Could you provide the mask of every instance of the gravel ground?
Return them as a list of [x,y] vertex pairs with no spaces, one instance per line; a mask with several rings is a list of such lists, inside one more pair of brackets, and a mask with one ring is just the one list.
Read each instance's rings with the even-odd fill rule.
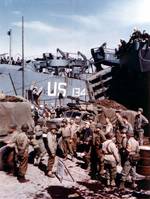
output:
[[126,199],[135,199],[135,197],[131,197],[132,193],[130,192],[123,196],[123,197],[118,194],[116,190],[108,189],[96,181],[90,180],[90,177],[88,175],[88,171],[83,169],[76,164],[78,160],[73,161],[68,160],[64,161],[67,166],[75,181],[74,183],[69,176],[65,176],[62,183],[56,178],[50,178],[44,175],[43,171],[34,166],[29,164],[27,173],[26,178],[31,181],[22,184],[18,182],[16,178],[12,176],[8,176],[4,171],[0,171],[0,199],[52,199],[50,198],[57,199],[66,199],[70,198],[77,199],[106,199],[106,198],[113,199],[125,198]]
[[[45,175],[41,170],[34,166],[30,164],[29,163],[26,178],[30,180],[30,181],[26,183],[22,183],[22,184],[17,181],[16,177],[10,176],[5,173],[6,172],[0,171],[0,199],[20,199],[35,198],[37,195],[37,198],[42,196],[42,198],[51,198],[46,189],[51,186],[57,186],[70,188],[72,187],[76,187],[77,185],[76,186],[77,183],[72,181],[70,177],[65,177],[66,181],[65,179],[61,184],[57,177],[53,178],[50,178],[46,176]],[[84,170],[79,167],[75,167],[75,162],[71,162],[70,160],[67,160],[66,163],[70,171],[73,176],[75,181],[88,180],[89,176],[84,172],[83,173]]]

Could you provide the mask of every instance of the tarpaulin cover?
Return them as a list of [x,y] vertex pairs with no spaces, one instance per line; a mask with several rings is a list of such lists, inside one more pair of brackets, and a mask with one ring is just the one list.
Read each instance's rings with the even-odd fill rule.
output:
[[[109,108],[102,107],[102,111],[103,110],[101,114],[98,115],[98,120],[103,124],[107,123],[106,122],[105,117],[108,117],[113,124],[116,122],[117,118],[116,114],[116,110],[117,109]],[[137,113],[135,111],[127,110],[121,110],[121,111],[120,115],[123,116],[127,116],[129,122],[134,126],[135,116]]]
[[17,124],[18,128],[20,128],[22,124],[26,123],[30,126],[34,125],[33,124],[33,120],[32,117],[30,104],[27,102],[0,102],[0,136],[7,134],[8,129],[9,125],[13,123]]
[[[97,120],[102,124],[106,124],[106,119],[104,118],[108,117],[112,123],[112,124],[116,124],[115,123],[117,119],[116,112],[118,110],[122,111],[120,113],[121,116],[127,116],[129,122],[134,126],[135,116],[137,113],[137,112],[130,110],[125,109],[125,107],[124,107],[121,105],[110,100],[103,100],[102,103],[100,102],[97,104],[81,105],[81,109],[84,110],[96,112],[94,113],[97,114]],[[101,104],[107,104],[107,107],[102,105],[98,105]],[[115,108],[113,107],[117,107],[117,109]],[[122,106],[124,109],[124,110],[123,111]],[[112,104],[112,109],[111,107]],[[122,109],[119,109],[120,108]]]

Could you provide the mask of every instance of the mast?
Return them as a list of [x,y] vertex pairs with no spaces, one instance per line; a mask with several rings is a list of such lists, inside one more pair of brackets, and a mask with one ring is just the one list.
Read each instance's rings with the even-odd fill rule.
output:
[[25,67],[24,58],[24,18],[22,15],[22,95],[24,98],[24,65]]
[[12,41],[12,29],[9,29],[8,33],[7,31],[7,35],[9,36],[9,64],[11,64],[11,60],[12,50],[12,43],[11,45]]

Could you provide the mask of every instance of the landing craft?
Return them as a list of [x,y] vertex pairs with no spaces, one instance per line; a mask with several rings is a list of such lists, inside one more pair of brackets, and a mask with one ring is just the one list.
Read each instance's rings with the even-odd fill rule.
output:
[[[77,57],[73,57],[71,53],[66,53],[59,49],[57,49],[57,55],[59,52],[59,56],[55,56],[50,53],[44,53],[42,58],[37,58],[33,60],[27,60],[24,69],[24,78],[25,82],[24,82],[26,94],[28,98],[28,91],[35,80],[36,87],[41,88],[42,92],[41,96],[41,100],[54,105],[58,105],[58,98],[60,93],[61,93],[66,104],[69,101],[66,96],[71,96],[75,98],[79,98],[80,100],[87,101],[90,99],[90,95],[88,91],[88,87],[87,80],[94,70],[92,63],[87,59],[85,55],[78,51],[77,54],[72,54]],[[10,95],[22,95],[22,66],[5,64],[0,64],[0,90],[4,92],[5,94]]]
[[[150,36],[146,33],[137,34],[135,31],[128,42],[121,40],[121,44],[119,48],[114,50],[106,48],[105,42],[101,47],[91,49],[93,61],[89,60],[80,52],[77,53],[75,58],[75,54],[66,53],[59,49],[56,50],[59,56],[55,56],[50,53],[45,53],[42,58],[27,61],[25,67],[25,90],[29,90],[33,81],[36,81],[37,86],[44,88],[41,96],[42,101],[50,101],[53,105],[57,105],[57,100],[61,92],[67,104],[68,101],[67,96],[71,96],[86,101],[90,99],[99,99],[108,98],[116,101],[124,105],[130,109],[137,110],[138,107],[142,107],[148,118],[150,117],[150,110],[149,101],[150,91],[149,87],[150,77],[150,49],[149,44]],[[14,94],[21,95],[22,85],[22,66],[8,65],[0,64],[0,89],[7,94]],[[103,65],[108,66],[104,69]]]
[[[129,109],[136,110],[141,106],[144,110],[144,114],[150,119],[150,102],[149,104],[150,98],[150,35],[144,31],[142,33],[138,30],[133,32],[131,37],[128,41],[120,40],[121,42],[118,49],[112,50],[105,48],[95,48],[91,50],[95,65],[99,71],[96,75],[91,75],[90,79],[90,83],[92,87],[94,97],[99,100],[101,96],[100,90],[102,84],[105,91],[105,96],[122,104],[129,108]],[[102,69],[102,64],[106,64],[112,67],[105,72]],[[150,136],[150,126],[148,130]]]

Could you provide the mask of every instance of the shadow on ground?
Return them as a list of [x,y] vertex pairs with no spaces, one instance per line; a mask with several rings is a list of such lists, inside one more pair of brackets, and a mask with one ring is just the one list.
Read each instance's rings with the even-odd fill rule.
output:
[[80,194],[77,189],[73,188],[66,188],[62,186],[51,186],[47,188],[47,192],[48,192],[52,199],[66,199],[70,198],[77,199],[84,199]]

